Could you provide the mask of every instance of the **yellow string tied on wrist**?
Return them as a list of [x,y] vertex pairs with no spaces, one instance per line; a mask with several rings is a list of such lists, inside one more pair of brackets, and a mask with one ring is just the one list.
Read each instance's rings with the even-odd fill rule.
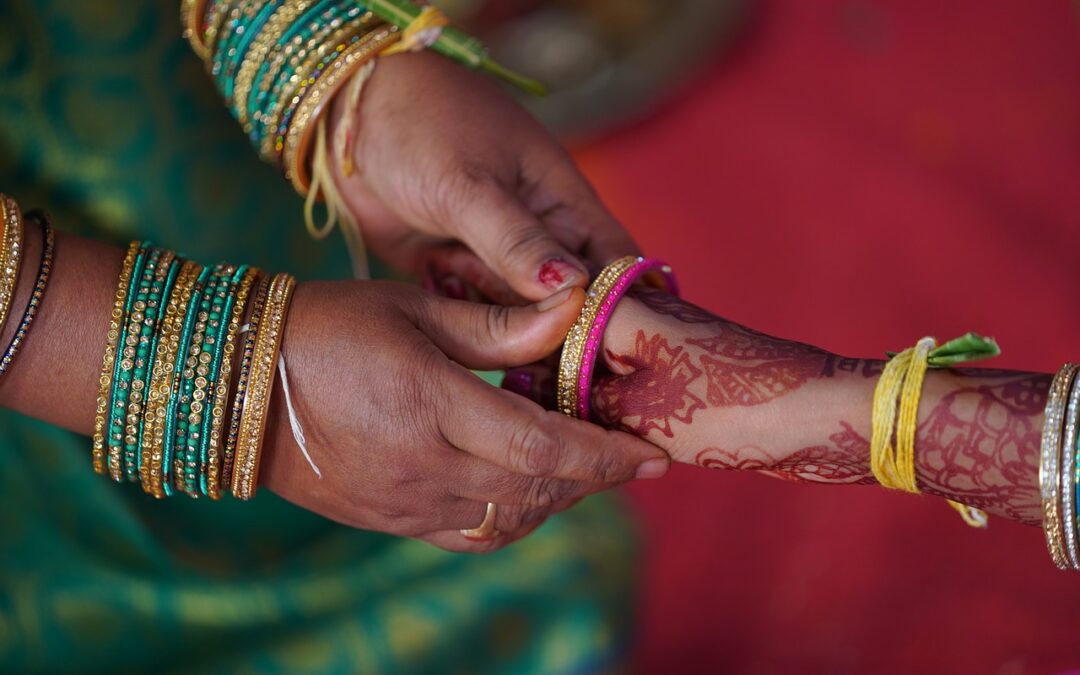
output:
[[[918,412],[923,384],[927,370],[932,366],[946,366],[996,355],[1001,352],[993,340],[970,333],[939,347],[933,337],[923,337],[915,346],[897,354],[886,364],[874,391],[872,416],[871,467],[874,476],[883,487],[917,494],[921,492],[917,483],[914,451]],[[972,527],[985,528],[988,522],[986,512],[948,499],[949,505],[960,513],[965,522]],[[895,435],[895,447],[891,444]]]
[[423,50],[435,44],[442,34],[443,29],[451,23],[449,19],[441,10],[431,5],[427,5],[420,12],[403,30],[401,40],[383,51],[382,55],[389,55]]

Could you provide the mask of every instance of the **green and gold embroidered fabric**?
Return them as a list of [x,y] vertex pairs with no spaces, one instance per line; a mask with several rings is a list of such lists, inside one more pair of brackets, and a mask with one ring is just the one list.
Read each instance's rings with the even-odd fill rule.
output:
[[[0,410],[0,672],[483,673],[568,673],[601,671],[618,665],[628,626],[633,550],[629,525],[611,498],[595,498],[550,522],[534,535],[498,554],[478,557],[445,553],[425,544],[345,528],[300,510],[264,491],[252,503],[177,500],[156,501],[134,486],[101,481],[91,470],[89,440]],[[300,200],[274,170],[259,161],[181,36],[176,2],[101,2],[6,0],[0,4],[0,188],[26,205],[47,206],[59,227],[122,243],[139,237],[184,250],[195,260],[243,260],[267,269],[287,269],[303,277],[347,277],[349,266],[342,247],[309,241],[302,225]]]

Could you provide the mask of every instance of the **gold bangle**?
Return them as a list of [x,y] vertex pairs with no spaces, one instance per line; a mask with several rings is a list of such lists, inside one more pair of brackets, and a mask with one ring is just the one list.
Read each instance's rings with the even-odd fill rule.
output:
[[105,450],[106,443],[105,432],[114,367],[119,345],[121,330],[129,284],[141,245],[140,241],[133,241],[129,246],[121,267],[114,305],[110,318],[107,340],[99,382],[99,390],[95,415],[95,426],[92,441],[92,460],[93,470],[100,475],[106,473]]
[[1057,567],[1067,570],[1068,562],[1065,553],[1061,512],[1061,493],[1059,479],[1061,469],[1062,418],[1066,401],[1080,365],[1066,362],[1057,373],[1051,385],[1044,414],[1044,424],[1040,456],[1039,479],[1044,531],[1050,556]]
[[196,54],[200,59],[205,60],[210,56],[210,49],[204,41],[204,36],[200,30],[200,19],[206,10],[206,0],[182,0],[180,14],[183,31],[182,35],[189,43]]
[[602,305],[619,278],[639,260],[636,256],[626,256],[613,262],[603,269],[589,287],[585,304],[578,318],[568,333],[561,355],[557,381],[557,409],[567,415],[578,416],[578,387],[587,338]]
[[175,369],[180,351],[180,336],[192,295],[192,290],[203,268],[194,262],[186,261],[181,268],[161,321],[161,327],[144,415],[141,457],[141,480],[144,491],[159,499],[165,498],[164,483],[163,458],[168,406],[176,385]]
[[299,16],[309,8],[307,0],[296,2],[288,2],[277,7],[248,49],[234,79],[233,99],[231,103],[239,122],[245,133],[250,134],[253,128],[248,115],[248,102],[257,72],[277,45],[285,31]]
[[221,476],[222,432],[228,400],[236,341],[241,322],[247,309],[247,300],[254,282],[261,272],[258,268],[252,267],[247,270],[238,287],[234,306],[226,331],[218,380],[215,385],[213,403],[211,410],[211,423],[207,457],[207,495],[214,500],[221,499]]
[[307,91],[317,80],[316,71],[330,53],[345,47],[355,37],[369,31],[377,30],[382,24],[369,25],[372,14],[368,13],[337,27],[328,26],[326,32],[321,31],[309,40],[306,47],[295,55],[294,70],[278,91],[271,90],[271,96],[275,101],[274,107],[263,121],[265,128],[260,153],[264,160],[281,165],[281,158],[284,147],[284,138],[279,132],[289,110],[295,111]]
[[309,185],[309,178],[307,166],[309,145],[319,118],[339,88],[346,83],[353,72],[384,49],[400,39],[400,30],[395,26],[385,26],[364,35],[357,43],[347,48],[319,77],[300,102],[288,129],[283,152],[283,163],[287,177],[299,194],[306,195]]
[[214,0],[208,11],[205,23],[205,30],[201,38],[201,42],[206,48],[206,53],[202,56],[206,70],[210,70],[213,58],[216,52],[219,33],[226,19],[232,8],[232,2],[225,0]]
[[16,202],[8,196],[0,194],[0,219],[3,223],[4,230],[3,237],[0,241],[0,330],[5,324],[11,305],[21,264],[23,245],[23,222],[21,212]]
[[272,280],[264,315],[260,323],[256,340],[247,393],[240,424],[231,489],[234,497],[243,500],[251,499],[255,493],[262,447],[265,433],[270,400],[282,341],[284,325],[296,279],[287,274],[277,274]]

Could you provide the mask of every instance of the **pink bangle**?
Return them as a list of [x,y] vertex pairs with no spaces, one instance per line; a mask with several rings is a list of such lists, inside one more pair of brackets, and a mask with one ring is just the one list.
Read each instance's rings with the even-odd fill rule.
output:
[[618,303],[635,282],[647,275],[654,274],[657,278],[649,282],[677,296],[678,287],[670,266],[658,260],[638,257],[624,257],[610,264],[598,275],[590,287],[582,313],[568,335],[561,357],[557,391],[558,407],[563,413],[585,420],[590,418],[589,391],[598,353],[607,324]]

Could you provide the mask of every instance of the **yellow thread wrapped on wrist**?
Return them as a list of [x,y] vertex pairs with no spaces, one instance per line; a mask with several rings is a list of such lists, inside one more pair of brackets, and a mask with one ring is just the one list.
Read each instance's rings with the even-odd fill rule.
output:
[[[929,365],[930,355],[937,345],[933,337],[924,337],[915,346],[896,355],[887,363],[874,391],[872,419],[871,456],[871,468],[874,476],[883,487],[917,494],[921,492],[917,484],[914,448],[919,404],[923,384]],[[982,528],[987,526],[987,515],[981,510],[948,499],[951,507],[957,510],[968,525]],[[895,431],[895,446],[891,445]]]

